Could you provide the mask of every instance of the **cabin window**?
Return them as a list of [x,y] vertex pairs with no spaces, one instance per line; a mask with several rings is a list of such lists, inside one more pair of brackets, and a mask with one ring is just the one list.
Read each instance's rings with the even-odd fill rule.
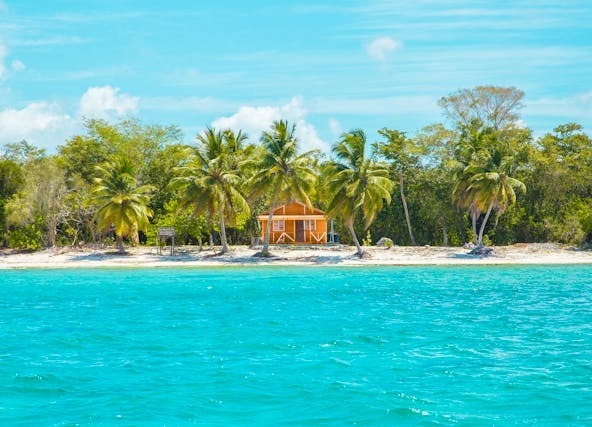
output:
[[315,231],[316,229],[316,220],[304,220],[304,229],[310,231]]
[[285,221],[283,220],[273,220],[273,231],[280,231],[284,232],[285,230]]

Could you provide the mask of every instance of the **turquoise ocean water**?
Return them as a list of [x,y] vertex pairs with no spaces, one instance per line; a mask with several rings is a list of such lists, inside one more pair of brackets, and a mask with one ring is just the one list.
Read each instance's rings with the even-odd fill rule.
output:
[[0,425],[15,426],[134,425],[139,426],[234,425],[592,425],[592,266],[485,267],[257,268],[45,270],[6,270],[0,272]]

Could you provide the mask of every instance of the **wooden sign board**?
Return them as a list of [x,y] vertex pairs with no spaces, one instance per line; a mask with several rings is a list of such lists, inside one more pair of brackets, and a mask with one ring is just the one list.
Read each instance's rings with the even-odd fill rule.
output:
[[163,237],[172,237],[175,235],[174,228],[172,227],[160,227],[162,228],[158,228],[158,230],[157,235]]

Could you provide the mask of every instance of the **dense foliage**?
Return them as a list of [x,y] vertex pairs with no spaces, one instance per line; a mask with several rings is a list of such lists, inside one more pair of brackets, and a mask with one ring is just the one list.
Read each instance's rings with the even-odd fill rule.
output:
[[156,226],[173,226],[182,242],[204,244],[247,244],[262,234],[255,216],[293,198],[326,210],[335,221],[342,242],[357,243],[360,235],[366,244],[387,236],[400,245],[509,244],[520,242],[557,242],[581,246],[592,242],[592,140],[577,123],[561,124],[538,138],[521,125],[519,114],[524,94],[516,88],[481,86],[456,92],[439,100],[447,123],[429,125],[412,135],[388,127],[378,130],[375,141],[358,129],[343,134],[330,153],[301,152],[293,124],[280,120],[261,136],[221,129],[205,129],[189,147],[182,143],[180,129],[174,126],[145,125],[135,119],[112,123],[101,120],[86,120],[84,133],[68,140],[52,155],[23,141],[5,145],[0,154],[0,245],[19,250],[30,250],[63,245],[100,244],[154,242]]

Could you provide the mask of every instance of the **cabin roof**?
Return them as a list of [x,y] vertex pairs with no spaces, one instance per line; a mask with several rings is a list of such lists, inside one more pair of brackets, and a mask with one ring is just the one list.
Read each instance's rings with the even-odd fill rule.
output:
[[[292,219],[296,218],[301,219],[324,219],[324,212],[321,210],[313,207],[312,209],[306,206],[304,203],[295,200],[277,207],[274,211],[274,219]],[[302,213],[292,213],[286,214],[286,210],[291,210],[288,208],[296,206],[302,209]],[[269,211],[267,211],[258,216],[258,219],[263,220],[268,219]]]

